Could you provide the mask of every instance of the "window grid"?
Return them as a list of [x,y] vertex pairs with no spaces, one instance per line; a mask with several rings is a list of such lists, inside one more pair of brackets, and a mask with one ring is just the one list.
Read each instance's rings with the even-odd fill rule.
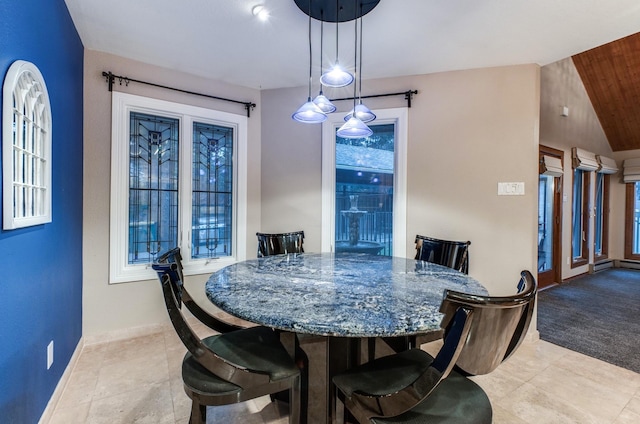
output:
[[211,258],[231,255],[232,248],[233,184],[233,128],[210,124],[194,122],[193,129],[192,221],[192,247],[191,252],[192,258]]
[[130,127],[130,172],[129,195],[129,264],[149,263],[160,253],[176,246],[178,242],[178,195],[179,119],[132,112]]

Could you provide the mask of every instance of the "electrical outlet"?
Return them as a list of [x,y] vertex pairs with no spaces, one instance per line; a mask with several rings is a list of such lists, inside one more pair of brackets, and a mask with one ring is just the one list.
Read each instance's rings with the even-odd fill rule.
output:
[[567,257],[567,261],[566,259],[567,265],[569,265],[571,264],[570,259],[570,257]]
[[47,347],[47,370],[50,369],[53,363],[54,359],[54,342],[55,341],[51,340]]

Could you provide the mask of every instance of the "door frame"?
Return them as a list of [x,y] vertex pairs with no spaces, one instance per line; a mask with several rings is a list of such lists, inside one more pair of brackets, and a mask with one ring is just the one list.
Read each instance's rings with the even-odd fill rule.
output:
[[[562,235],[563,191],[563,177],[554,177],[554,207],[553,214],[554,218],[553,223],[553,241],[552,270],[541,273],[537,272],[538,280],[538,285],[541,289],[552,285],[556,283],[559,284],[562,282]],[[539,144],[539,163],[542,164],[542,156],[545,155],[555,157],[560,159],[564,170],[564,151]],[[539,205],[540,199],[538,199],[537,208]]]

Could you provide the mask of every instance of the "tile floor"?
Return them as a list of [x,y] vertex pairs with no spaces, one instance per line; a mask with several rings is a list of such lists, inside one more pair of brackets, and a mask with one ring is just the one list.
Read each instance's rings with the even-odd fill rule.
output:
[[[524,343],[514,356],[489,375],[473,378],[485,389],[491,400],[494,412],[494,423],[516,424],[521,423],[541,424],[556,423],[605,424],[640,423],[640,374],[623,369],[542,341]],[[138,423],[161,424],[187,423],[191,402],[183,392],[179,366],[185,351],[172,328],[154,334],[101,344],[88,345],[83,348],[60,399],[51,417],[50,424],[96,423],[123,424]],[[208,423],[238,424],[288,423],[286,408],[267,397],[241,404],[208,409]],[[437,343],[423,346],[428,351],[437,350]],[[206,327],[202,326],[197,330],[202,337],[206,335]]]

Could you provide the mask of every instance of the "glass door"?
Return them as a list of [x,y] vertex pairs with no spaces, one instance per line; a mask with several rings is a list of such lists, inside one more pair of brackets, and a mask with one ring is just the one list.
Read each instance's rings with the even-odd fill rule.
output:
[[540,146],[540,164],[544,163],[546,158],[552,157],[558,164],[558,168],[553,172],[547,172],[541,164],[538,191],[538,282],[540,289],[561,282],[561,228],[562,200],[561,196],[562,190],[562,160],[563,152],[556,149]]

